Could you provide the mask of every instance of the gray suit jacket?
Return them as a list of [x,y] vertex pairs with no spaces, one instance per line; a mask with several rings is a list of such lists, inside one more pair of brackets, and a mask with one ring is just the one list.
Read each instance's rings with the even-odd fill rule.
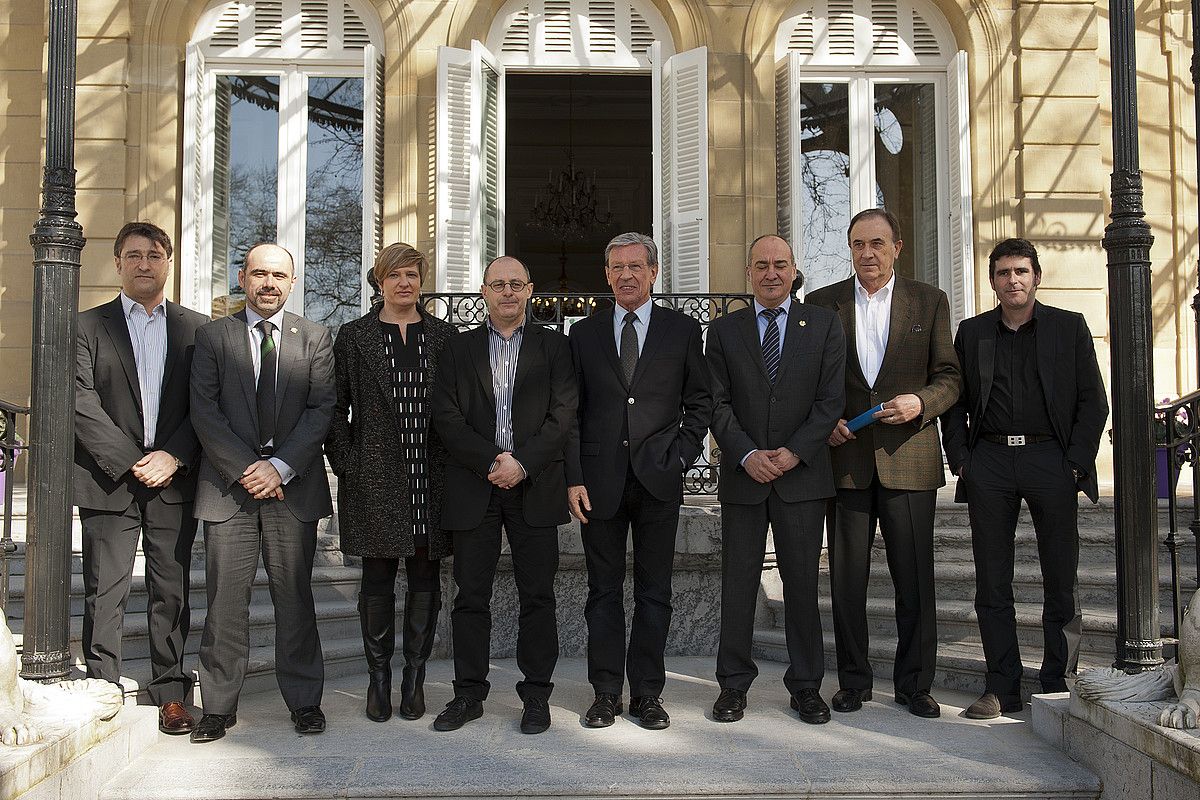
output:
[[[244,311],[211,322],[197,330],[191,382],[191,420],[203,449],[194,509],[197,519],[220,523],[233,517],[250,496],[238,481],[246,469],[257,460],[257,420],[255,375]],[[330,489],[322,455],[335,401],[332,337],[328,328],[285,312],[278,358],[275,455],[297,473],[283,488],[286,507],[301,522],[312,522],[332,514]]]
[[[711,371],[715,405],[711,428],[721,451],[719,498],[723,503],[752,504],[765,501],[773,487],[787,503],[835,496],[835,488],[827,440],[845,406],[845,338],[838,316],[824,308],[793,302],[787,317],[787,329],[775,384],[768,382],[753,305],[713,321],[708,329],[707,356]],[[768,485],[752,480],[740,463],[753,449],[773,449],[783,446],[792,451],[802,463]]]

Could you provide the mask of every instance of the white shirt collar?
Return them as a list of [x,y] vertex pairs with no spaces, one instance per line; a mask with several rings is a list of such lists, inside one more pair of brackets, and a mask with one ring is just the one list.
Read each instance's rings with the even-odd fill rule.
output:
[[[782,308],[782,316],[785,317],[789,314],[792,301],[791,295],[789,295],[778,308]],[[756,318],[767,308],[756,299],[755,298],[754,303],[755,314]]]
[[[134,308],[143,305],[130,298],[129,298],[123,291],[119,293],[126,319],[128,319]],[[159,312],[165,315],[165,307],[166,301],[165,298],[152,309],[152,313]]]
[[[646,300],[641,306],[634,310],[638,320],[644,327],[648,327],[650,317],[653,305],[652,297]],[[615,308],[615,318],[618,323],[623,323],[624,318],[627,310],[618,304]]]
[[[889,298],[894,288],[896,280],[896,272],[893,270],[892,276],[884,287],[877,291],[874,297],[883,300]],[[855,275],[854,282],[856,297],[865,302],[873,298],[862,284],[857,275]]]
[[268,319],[263,317],[247,304],[245,310],[248,328],[255,328],[259,321],[266,319],[272,323],[276,331],[282,331],[283,323],[283,319],[285,312],[282,308]]

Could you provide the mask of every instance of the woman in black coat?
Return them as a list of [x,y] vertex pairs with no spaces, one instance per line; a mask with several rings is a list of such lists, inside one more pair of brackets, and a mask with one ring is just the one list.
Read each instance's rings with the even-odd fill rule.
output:
[[429,394],[442,350],[457,328],[428,314],[419,301],[420,288],[429,268],[425,256],[410,245],[396,242],[381,251],[371,273],[383,301],[362,318],[341,326],[334,347],[337,400],[326,444],[327,459],[338,478],[338,519],[341,550],[362,559],[363,569],[358,606],[369,676],[365,714],[377,722],[391,717],[391,660],[395,647],[395,585],[400,559],[404,559],[408,588],[404,612],[403,652],[405,657],[400,714],[409,720],[421,717],[425,710],[423,683],[426,662],[431,652],[440,605],[439,559],[450,554],[450,538],[439,529],[446,452],[429,423]]

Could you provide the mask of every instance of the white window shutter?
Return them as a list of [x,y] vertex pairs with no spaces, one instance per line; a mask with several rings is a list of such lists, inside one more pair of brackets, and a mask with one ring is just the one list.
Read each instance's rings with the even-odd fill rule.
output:
[[776,63],[775,111],[777,186],[777,233],[792,246],[797,265],[803,264],[803,223],[801,214],[802,140],[802,105],[800,97],[800,53],[791,52]]
[[192,43],[186,47],[184,82],[184,157],[181,236],[179,261],[185,274],[192,278],[181,286],[181,304],[211,316],[211,208],[205,188],[211,184],[211,159],[213,140],[213,94],[208,88],[209,77],[205,68],[205,60],[199,44]]
[[504,171],[505,151],[504,132],[505,128],[504,67],[479,41],[473,41],[472,46],[472,124],[478,155],[472,159],[473,177],[473,219],[477,221],[477,231],[473,237],[476,260],[474,268],[475,281],[472,290],[481,284],[485,265],[504,252]]
[[438,53],[438,97],[436,138],[437,208],[436,251],[437,291],[463,292],[474,291],[479,284],[472,279],[472,154],[471,109],[472,60],[470,51],[440,46]]
[[665,60],[660,81],[661,104],[662,232],[660,240],[662,285],[668,293],[688,292],[701,293],[708,291],[708,175],[707,48],[701,47],[680,53]]
[[949,137],[948,156],[948,218],[950,258],[949,292],[952,332],[957,330],[958,323],[975,314],[974,291],[974,268],[969,117],[969,100],[966,51],[958,51],[947,69],[947,128]]
[[363,183],[363,248],[360,298],[363,311],[369,308],[371,292],[365,273],[374,265],[375,259],[383,247],[384,165],[385,85],[384,58],[373,45],[367,44],[364,48],[364,120]]

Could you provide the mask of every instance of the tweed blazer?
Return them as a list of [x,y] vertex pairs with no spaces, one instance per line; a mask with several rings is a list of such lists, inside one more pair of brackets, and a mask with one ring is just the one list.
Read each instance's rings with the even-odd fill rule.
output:
[[868,385],[858,359],[855,331],[854,277],[813,292],[806,301],[836,311],[846,333],[846,406],[843,418],[850,419],[878,404],[905,393],[917,394],[923,405],[923,413],[908,424],[895,425],[876,422],[858,431],[853,439],[832,449],[832,462],[837,488],[858,489],[868,488],[877,473],[883,487],[902,490],[932,490],[946,484],[936,420],[957,401],[963,385],[960,368],[950,335],[950,316],[948,298],[940,289],[896,274],[887,348],[874,385]]
[[[412,527],[413,512],[407,470],[403,461],[393,388],[394,377],[386,356],[378,307],[341,327],[334,345],[336,400],[324,451],[338,480],[338,527],[341,549],[348,554],[362,557],[403,558],[415,555]],[[429,493],[427,515],[430,559],[438,559],[451,553],[451,539],[439,528],[447,453],[430,422],[434,378],[447,341],[457,333],[455,326],[431,316],[418,304],[424,327],[426,408],[425,415]]]

